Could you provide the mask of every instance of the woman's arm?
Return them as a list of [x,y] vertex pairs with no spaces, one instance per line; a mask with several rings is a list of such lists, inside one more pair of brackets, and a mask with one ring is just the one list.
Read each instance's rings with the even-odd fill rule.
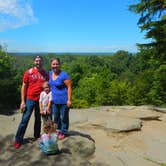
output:
[[72,104],[72,89],[71,80],[65,80],[64,82],[67,87],[68,91],[68,98],[67,105],[69,108]]

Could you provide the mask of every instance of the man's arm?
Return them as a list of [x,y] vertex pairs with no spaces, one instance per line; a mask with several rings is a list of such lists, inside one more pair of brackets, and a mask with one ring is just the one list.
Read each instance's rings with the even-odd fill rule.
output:
[[23,82],[22,84],[21,91],[21,101],[20,108],[22,111],[24,107],[25,108],[26,103],[25,105],[26,98],[27,88],[27,84]]

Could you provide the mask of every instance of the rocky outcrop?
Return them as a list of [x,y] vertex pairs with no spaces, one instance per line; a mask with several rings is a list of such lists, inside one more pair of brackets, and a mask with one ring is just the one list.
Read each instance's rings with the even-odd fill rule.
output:
[[153,106],[108,106],[104,107],[98,107],[87,109],[70,109],[70,128],[69,135],[63,140],[58,140],[58,145],[60,150],[59,154],[49,156],[43,155],[39,148],[37,141],[33,142],[29,141],[33,134],[33,126],[34,122],[33,115],[31,119],[25,135],[25,144],[18,150],[13,149],[12,145],[18,124],[21,118],[21,114],[17,114],[10,116],[4,116],[0,115],[0,126],[4,126],[0,128],[0,161],[1,165],[6,166],[12,165],[17,166],[43,165],[54,166],[65,166],[69,165],[74,166],[144,166],[151,166],[166,165],[166,114],[161,111],[160,112]]
[[91,165],[87,158],[91,156],[95,151],[95,142],[86,135],[87,136],[76,135],[79,133],[74,133],[76,134],[65,138],[64,140],[60,140],[58,141],[59,153],[55,155],[51,155],[49,156],[42,154],[38,146],[38,142],[27,141],[19,148],[21,149],[15,149],[12,147],[11,140],[13,139],[13,135],[10,135],[4,138],[1,137],[0,140],[1,149],[0,150],[0,159],[1,165],[6,166],[12,165],[17,166],[17,165],[32,166],[32,165],[39,166],[43,165],[54,166],[54,165],[59,166],[65,166],[69,165],[73,166],[86,165],[86,166]]
[[164,113],[166,113],[166,108],[154,107],[153,110],[156,111]]
[[140,130],[142,125],[141,126],[141,121],[140,119],[136,119],[127,117],[121,117],[113,116],[107,121],[107,125],[105,126],[109,131],[116,132],[125,132],[137,130]]
[[155,112],[152,110],[140,108],[139,109],[135,108],[137,109],[130,110],[126,110],[116,111],[116,116],[119,116],[117,117],[121,116],[125,117],[136,118],[142,120],[157,120],[161,117],[160,116],[157,112]]
[[89,110],[85,109],[79,110],[72,110],[70,114],[71,114],[70,122],[74,124],[83,124],[83,123],[87,124],[91,124],[102,127],[109,130],[113,132],[123,132],[127,131],[140,130],[142,126],[142,120],[159,120],[159,119],[161,115],[158,113],[153,111],[153,107],[149,106],[142,106],[138,107],[134,106],[121,106],[117,107],[105,106],[107,107],[92,108]]
[[[95,141],[87,135],[82,135],[84,134],[77,135],[76,131],[75,133],[74,131],[74,135],[72,134],[67,138],[61,141],[59,141],[59,147],[62,152],[66,150],[71,154],[76,155],[74,156],[86,157],[91,156],[95,151]],[[71,131],[70,133],[72,133]]]

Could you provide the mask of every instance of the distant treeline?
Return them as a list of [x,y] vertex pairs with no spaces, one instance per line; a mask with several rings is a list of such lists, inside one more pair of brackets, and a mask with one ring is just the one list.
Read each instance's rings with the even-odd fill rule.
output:
[[[122,50],[108,56],[104,55],[89,55],[84,56],[80,55],[64,54],[58,55],[50,53],[43,55],[44,62],[44,66],[45,70],[50,71],[50,60],[54,57],[59,57],[61,61],[62,65],[62,69],[68,72],[70,76],[72,81],[73,91],[73,108],[83,108],[95,106],[110,105],[143,105],[147,104],[156,105],[160,106],[165,104],[166,98],[165,94],[166,90],[165,84],[166,82],[165,70],[165,66],[159,61],[151,59],[148,54],[152,54],[147,51],[134,54],[130,53]],[[20,101],[20,89],[22,81],[22,78],[24,71],[33,66],[33,61],[32,55],[20,56],[11,55],[6,53],[1,50],[0,55],[0,106],[7,107],[18,108]]]
[[44,56],[50,54],[58,56],[65,55],[70,55],[75,56],[73,55],[78,56],[78,55],[81,56],[91,56],[95,55],[96,57],[96,55],[101,56],[99,55],[104,56],[109,56],[114,54],[115,53],[107,52],[102,52],[104,53],[98,52],[69,52],[71,53],[65,52],[67,53],[63,52],[53,53],[41,52],[37,53],[31,52],[27,53],[29,52],[18,52],[20,53],[14,52],[8,52],[8,54],[15,56],[28,56],[26,55],[31,56],[35,56],[37,54],[43,55]]

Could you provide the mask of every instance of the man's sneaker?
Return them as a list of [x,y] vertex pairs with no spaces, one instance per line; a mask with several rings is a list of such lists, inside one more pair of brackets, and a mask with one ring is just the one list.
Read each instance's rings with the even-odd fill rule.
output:
[[20,148],[21,144],[22,143],[15,142],[13,146],[16,150],[17,149]]
[[60,139],[64,139],[65,137],[65,135],[61,133],[58,135],[59,140]]

